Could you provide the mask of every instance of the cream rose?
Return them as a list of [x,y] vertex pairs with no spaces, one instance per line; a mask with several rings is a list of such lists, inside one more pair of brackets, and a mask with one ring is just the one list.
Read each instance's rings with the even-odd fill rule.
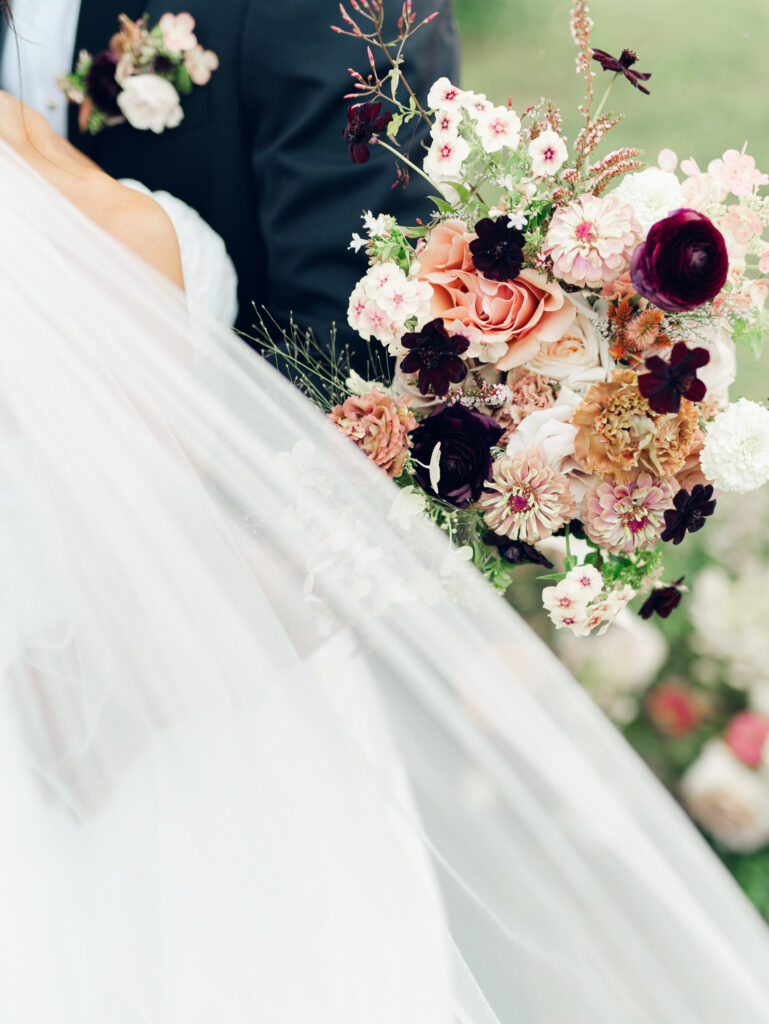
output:
[[683,776],[680,786],[681,795],[692,817],[707,831],[731,850],[743,853],[754,852],[769,843],[769,783],[762,771],[751,769],[737,759],[723,740],[715,739],[708,743],[699,757]]
[[608,341],[600,336],[594,326],[595,316],[581,307],[573,322],[559,340],[542,342],[536,355],[525,364],[528,368],[542,376],[562,382],[575,390],[586,390],[590,384],[606,380],[613,365],[608,350]]
[[730,333],[722,328],[710,327],[700,333],[710,354],[710,360],[705,366],[698,369],[697,374],[706,386],[708,399],[716,401],[720,407],[728,403],[730,386],[734,383],[737,373],[737,364],[735,344]]
[[169,128],[177,127],[184,116],[177,91],[171,83],[155,74],[142,74],[130,77],[126,82],[123,90],[117,97],[118,106],[131,126],[140,130],[150,130],[158,134]]

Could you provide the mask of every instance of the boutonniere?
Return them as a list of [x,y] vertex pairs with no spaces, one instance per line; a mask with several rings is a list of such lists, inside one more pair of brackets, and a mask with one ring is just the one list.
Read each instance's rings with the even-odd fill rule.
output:
[[96,134],[106,127],[127,121],[134,128],[159,133],[179,125],[184,116],[181,97],[192,92],[194,86],[206,85],[219,65],[218,55],[201,47],[194,33],[195,19],[187,12],[176,15],[167,12],[152,29],[148,29],[148,15],[132,22],[125,14],[119,17],[119,30],[110,40],[108,48],[94,56],[85,50],[80,52],[75,72],[59,76],[58,84],[70,101],[80,106],[78,121],[81,132]]

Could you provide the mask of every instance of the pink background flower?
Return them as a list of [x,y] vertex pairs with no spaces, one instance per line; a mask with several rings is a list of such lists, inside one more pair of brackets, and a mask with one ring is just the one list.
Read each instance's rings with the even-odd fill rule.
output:
[[758,767],[762,760],[763,752],[769,732],[769,719],[755,712],[747,710],[739,713],[732,719],[727,728],[725,735],[726,742],[737,757],[745,764],[752,768]]

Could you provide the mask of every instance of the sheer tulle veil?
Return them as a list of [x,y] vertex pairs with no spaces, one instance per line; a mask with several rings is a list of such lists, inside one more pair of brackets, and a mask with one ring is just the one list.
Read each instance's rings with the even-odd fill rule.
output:
[[0,448],[0,777],[0,1018],[10,1022],[300,1024],[488,1024],[763,1023],[769,1020],[769,946],[764,926],[671,800],[527,627],[470,569],[453,558],[448,539],[415,516],[413,503],[236,337],[187,313],[184,298],[75,211],[9,152],[2,148]]

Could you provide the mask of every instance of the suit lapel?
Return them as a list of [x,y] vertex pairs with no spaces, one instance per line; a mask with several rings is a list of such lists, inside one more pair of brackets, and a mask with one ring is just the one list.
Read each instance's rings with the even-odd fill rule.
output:
[[[75,62],[80,51],[84,48],[94,55],[106,49],[110,39],[118,29],[118,20],[121,13],[126,13],[135,20],[145,12],[146,0],[137,3],[137,0],[81,0],[74,54]],[[71,103],[68,116],[68,138],[89,155],[93,155],[95,138],[80,133],[77,124],[78,108]]]

